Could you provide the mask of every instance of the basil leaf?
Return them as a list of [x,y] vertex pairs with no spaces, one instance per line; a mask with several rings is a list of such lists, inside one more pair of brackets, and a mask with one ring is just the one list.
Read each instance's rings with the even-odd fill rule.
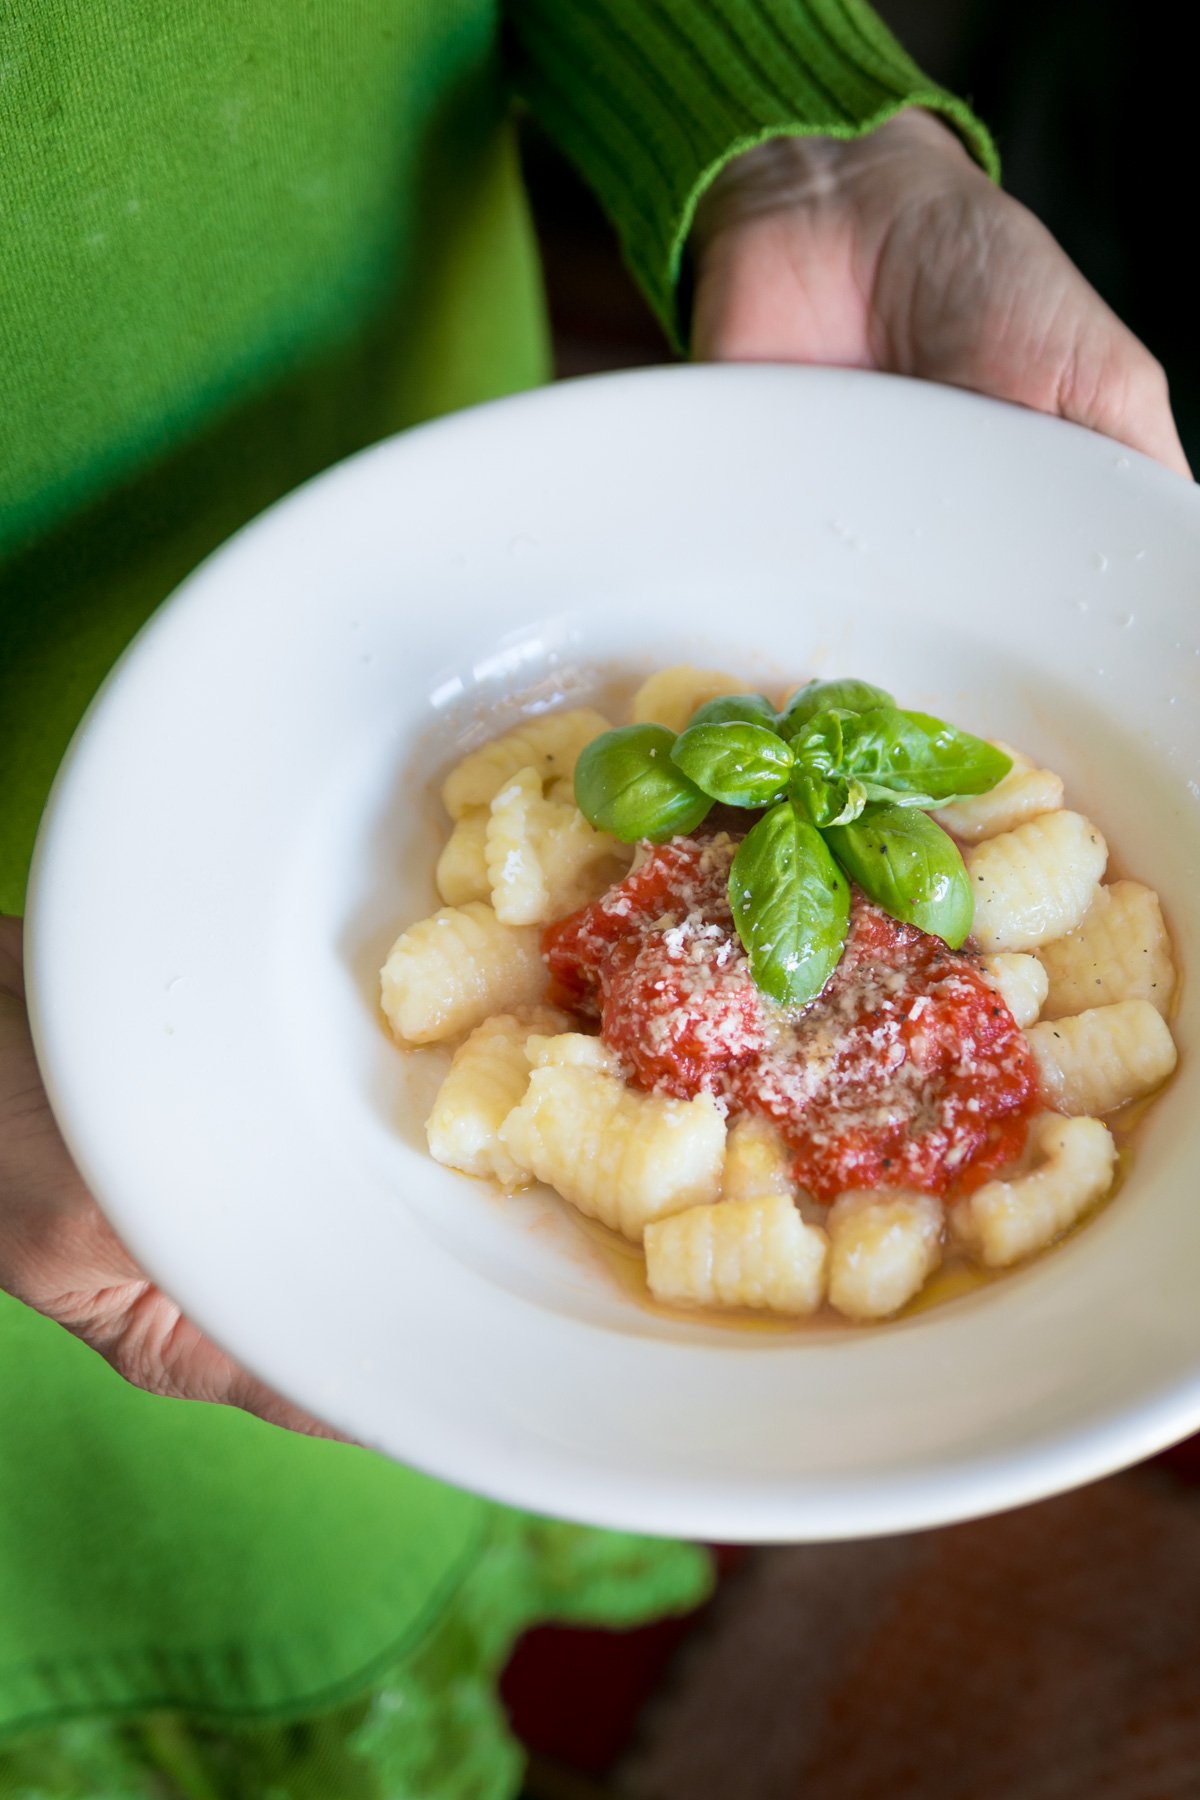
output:
[[789,741],[795,762],[815,772],[828,776],[839,771],[843,760],[843,720],[848,720],[852,715],[833,710],[819,712],[803,725]]
[[861,783],[838,776],[827,777],[802,768],[793,770],[788,786],[788,795],[799,808],[802,816],[819,829],[850,822],[859,817],[868,803],[869,796]]
[[869,801],[869,797],[863,785],[854,779],[837,778],[831,785],[831,796],[835,796],[841,800],[841,807],[836,816],[829,819],[828,824],[832,826],[849,823],[860,817]]
[[728,890],[731,909],[757,985],[769,996],[784,1005],[801,1007],[821,992],[840,959],[848,924],[849,888],[819,833],[805,821],[791,803],[783,802],[764,815],[743,840],[732,862]]
[[894,698],[883,689],[853,678],[842,678],[837,680],[812,681],[800,689],[792,698],[780,717],[778,727],[781,735],[790,740],[816,714],[833,709],[856,713],[894,705]]
[[852,715],[832,711],[819,713],[805,725],[791,742],[795,764],[787,791],[811,823],[819,828],[850,821],[861,814],[868,797],[860,784],[848,782],[837,773],[843,761],[842,720]]
[[737,722],[757,724],[774,731],[776,727],[776,710],[766,698],[758,694],[741,694],[718,697],[704,704],[695,711],[688,722],[688,728],[703,724],[708,725],[729,722]]
[[658,724],[645,723],[615,729],[602,735],[583,748],[575,767],[575,800],[590,823],[627,843],[647,839],[657,844],[692,831],[705,818],[713,803],[670,760],[676,735]]
[[922,811],[889,804],[872,807],[853,823],[829,828],[825,839],[838,862],[867,895],[893,917],[939,937],[956,950],[966,938],[973,923],[974,902],[970,881],[959,851],[947,833]]
[[843,722],[844,771],[895,795],[920,793],[927,798],[909,804],[945,804],[954,798],[983,793],[996,785],[1011,768],[1011,759],[983,740],[927,715],[885,707],[866,712]]
[[670,756],[677,767],[706,794],[723,803],[745,807],[767,806],[781,798],[793,761],[791,749],[771,730],[755,724],[730,721],[724,723],[692,725],[676,740]]
[[884,802],[907,808],[935,808],[945,803],[931,795],[917,790],[900,793],[879,782],[853,777],[853,785],[861,790],[867,802]]
[[793,770],[789,779],[787,793],[799,810],[801,817],[817,828],[828,826],[842,813],[845,803],[845,784],[828,778],[820,772],[798,765]]

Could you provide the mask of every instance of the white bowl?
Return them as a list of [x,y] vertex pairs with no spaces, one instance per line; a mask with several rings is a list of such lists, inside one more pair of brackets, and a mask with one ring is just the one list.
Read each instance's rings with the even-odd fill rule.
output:
[[321,477],[259,519],[199,570],[141,634],[92,709],[64,765],[40,837],[31,902],[31,990],[41,1062],[67,1141],[100,1202],[144,1265],[219,1342],[290,1397],[393,1456],[506,1501],[604,1524],[727,1540],[845,1537],[931,1525],[1026,1501],[1113,1470],[1200,1427],[1200,1102],[1193,1065],[1200,983],[1186,982],[1177,1021],[1181,1069],[1146,1121],[1121,1194],[1088,1228],[1033,1266],[945,1306],[875,1330],[761,1332],[660,1315],[643,1305],[563,1204],[542,1192],[509,1201],[429,1160],[421,1126],[444,1056],[398,1052],[376,1012],[376,972],[393,934],[435,905],[436,775],[457,750],[505,724],[514,695],[586,692],[598,674],[685,659],[760,675],[857,674],[974,730],[1015,741],[1064,774],[1071,800],[1102,825],[1121,867],[1160,889],[1183,969],[1196,965],[1200,824],[1200,499],[1187,483],[1083,430],[945,389],[864,374],[755,368],[658,371],[571,384],[465,414],[379,446]]

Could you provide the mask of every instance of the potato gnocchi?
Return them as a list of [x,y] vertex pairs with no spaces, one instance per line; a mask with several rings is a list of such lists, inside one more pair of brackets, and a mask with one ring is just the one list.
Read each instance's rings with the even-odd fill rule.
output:
[[[800,1180],[793,1123],[842,1051],[842,1039],[809,1035],[790,1075],[749,1111],[732,1085],[682,1083],[688,1055],[735,1069],[757,1043],[754,1006],[728,1017],[712,1000],[711,972],[733,941],[668,887],[627,961],[654,952],[642,988],[651,998],[668,988],[701,1019],[689,1051],[680,1018],[657,999],[632,1034],[610,1027],[614,993],[606,991],[601,1034],[581,992],[564,992],[547,929],[593,913],[615,934],[635,892],[683,843],[700,866],[721,847],[721,833],[636,849],[590,824],[575,802],[574,768],[583,751],[612,727],[599,711],[580,708],[536,715],[463,758],[441,789],[451,825],[434,874],[443,908],[400,933],[381,971],[382,1011],[401,1045],[456,1045],[426,1126],[431,1155],[445,1165],[511,1190],[543,1181],[580,1212],[643,1248],[649,1293],[670,1306],[763,1311],[799,1320],[826,1309],[860,1325],[891,1318],[911,1304],[944,1259],[1004,1270],[1054,1244],[1106,1196],[1116,1176],[1121,1109],[1157,1090],[1175,1068],[1176,1050],[1168,1020],[1178,978],[1158,895],[1136,880],[1104,881],[1109,850],[1096,824],[1065,805],[1062,779],[1010,746],[997,743],[1012,767],[991,789],[929,810],[960,847],[974,902],[973,931],[959,959],[1022,1048],[1041,1109],[986,1179],[953,1180],[944,1195],[902,1182],[900,1171],[831,1194]],[[632,699],[632,722],[682,732],[698,708],[742,692],[740,678],[682,665],[650,675]],[[920,996],[879,1055],[883,1064],[927,1054]],[[768,1015],[777,1037],[804,1024]]]

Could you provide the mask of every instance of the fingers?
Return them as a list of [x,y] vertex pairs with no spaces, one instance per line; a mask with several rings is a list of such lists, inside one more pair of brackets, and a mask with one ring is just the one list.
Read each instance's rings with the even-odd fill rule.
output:
[[1114,320],[1109,346],[1080,344],[1067,357],[1060,378],[1055,407],[1060,416],[1090,428],[1147,455],[1188,479],[1192,476],[1174,420],[1165,370],[1137,339]]
[[123,1292],[110,1320],[95,1312],[80,1333],[132,1384],[164,1397],[234,1406],[267,1422],[306,1435],[348,1441],[342,1434],[299,1408],[238,1365],[207,1337],[158,1289],[143,1279],[134,1289]]
[[157,1394],[238,1406],[272,1423],[309,1435],[335,1437],[340,1435],[272,1391],[217,1348],[144,1275],[100,1211],[73,1164],[57,1128],[39,1076],[22,997],[20,920],[0,917],[0,1287],[68,1329],[105,1357],[128,1381]]
[[263,1383],[235,1368],[235,1377],[225,1403],[250,1413],[266,1422],[301,1434],[350,1444],[355,1441],[331,1426],[296,1407]]
[[876,357],[881,367],[965,387],[1080,424],[1152,457],[1186,478],[1190,473],[1174,421],[1163,369],[1088,283],[1047,230],[1028,210],[990,184],[977,169],[968,169],[931,209],[918,207],[901,216],[881,244],[871,296]]

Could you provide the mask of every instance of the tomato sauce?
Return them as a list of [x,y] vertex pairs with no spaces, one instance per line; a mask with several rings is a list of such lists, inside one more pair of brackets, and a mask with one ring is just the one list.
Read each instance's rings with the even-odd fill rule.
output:
[[720,833],[650,848],[637,868],[599,900],[547,928],[543,945],[558,1000],[599,1021],[602,1037],[621,1058],[635,1086],[684,1098],[709,1091],[735,1115],[753,1111],[770,1116],[793,1152],[795,1178],[818,1200],[828,1202],[849,1189],[896,1186],[959,1198],[1021,1154],[1030,1118],[1042,1107],[1031,1050],[1002,999],[986,981],[976,958],[893,919],[854,890],[846,951],[822,994],[803,1009],[784,1009],[757,990],[733,922],[725,888],[737,841]]

